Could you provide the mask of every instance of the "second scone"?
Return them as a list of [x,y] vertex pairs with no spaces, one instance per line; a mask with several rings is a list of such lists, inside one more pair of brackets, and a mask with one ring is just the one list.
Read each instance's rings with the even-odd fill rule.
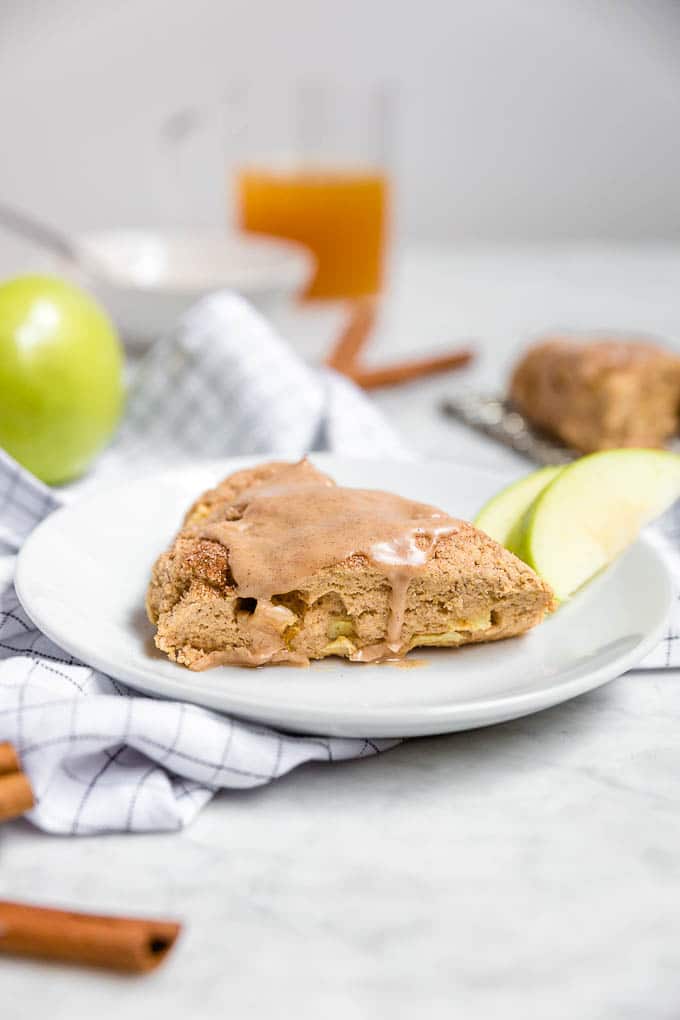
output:
[[516,365],[510,384],[511,400],[531,423],[553,434],[575,450],[585,453],[611,448],[628,447],[659,447],[678,431],[680,423],[680,357],[651,343],[604,340],[585,342],[559,338],[543,341],[528,349]]

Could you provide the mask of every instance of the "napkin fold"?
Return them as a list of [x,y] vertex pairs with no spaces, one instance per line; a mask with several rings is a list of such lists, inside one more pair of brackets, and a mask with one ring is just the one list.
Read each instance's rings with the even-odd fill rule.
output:
[[101,459],[92,481],[99,482],[104,474],[124,476],[191,459],[270,453],[297,458],[312,450],[329,450],[349,457],[407,457],[403,443],[378,410],[351,381],[331,370],[314,368],[303,362],[262,316],[238,295],[222,293],[206,298],[189,311],[176,330],[153,346],[137,372],[128,397],[125,417],[116,442]]
[[67,498],[100,483],[207,457],[262,453],[296,458],[311,449],[329,449],[350,456],[405,456],[404,446],[379,413],[353,384],[333,372],[309,368],[248,304],[233,294],[220,293],[205,299],[190,311],[172,334],[156,343],[138,368],[130,389],[125,419],[116,440],[89,477],[63,493],[49,489],[0,450],[0,740],[14,743],[38,801],[28,816],[35,825],[53,833],[88,834],[116,831],[176,830],[188,824],[219,788],[242,789],[264,784],[311,760],[329,762],[371,756],[399,741],[292,736],[191,705],[137,695],[118,680],[80,663],[37,630],[18,602],[12,582],[16,554],[32,529]]

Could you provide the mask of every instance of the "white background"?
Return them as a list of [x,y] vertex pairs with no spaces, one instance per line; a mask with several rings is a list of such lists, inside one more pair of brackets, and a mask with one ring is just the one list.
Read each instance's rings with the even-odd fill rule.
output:
[[199,137],[184,175],[184,204],[171,194],[158,143],[158,128],[168,114],[187,105],[212,103],[235,76],[246,74],[277,92],[302,75],[322,75],[358,83],[386,77],[398,85],[400,101],[395,160],[399,190],[399,225],[406,237],[436,241],[680,238],[680,7],[669,0],[480,0],[284,0],[4,0],[0,5],[0,196],[72,228],[162,223],[178,217],[201,225],[224,223],[224,156],[217,132]]

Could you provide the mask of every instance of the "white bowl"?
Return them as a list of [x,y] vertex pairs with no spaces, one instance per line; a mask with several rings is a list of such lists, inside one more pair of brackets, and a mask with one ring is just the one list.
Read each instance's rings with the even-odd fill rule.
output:
[[123,229],[79,235],[78,243],[105,272],[92,284],[94,291],[121,331],[127,345],[142,348],[173,327],[181,315],[199,298],[215,290],[228,289],[238,292],[265,314],[270,314],[296,297],[309,281],[314,268],[314,257],[302,245],[282,239],[249,234],[184,233]]

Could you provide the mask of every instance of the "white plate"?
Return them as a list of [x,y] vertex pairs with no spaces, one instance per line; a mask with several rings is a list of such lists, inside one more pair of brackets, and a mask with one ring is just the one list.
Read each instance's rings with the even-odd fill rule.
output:
[[[427,664],[407,670],[396,666],[352,664],[337,658],[315,663],[309,668],[276,667],[253,670],[228,666],[194,674],[156,652],[142,603],[152,562],[173,537],[184,511],[199,493],[233,470],[254,463],[258,458],[241,458],[180,470],[101,491],[51,515],[33,532],[19,555],[16,576],[18,598],[36,625],[71,654],[145,692],[193,702],[294,731],[371,737],[433,734],[496,723],[544,709],[605,683],[635,665],[660,639],[671,600],[671,585],[663,562],[651,544],[641,539],[614,565],[534,631],[521,638],[458,649],[417,649],[411,656]],[[448,463],[390,463],[346,460],[328,454],[311,458],[343,485],[384,488],[443,508],[455,515],[470,519],[482,503],[508,479],[496,473]]]

